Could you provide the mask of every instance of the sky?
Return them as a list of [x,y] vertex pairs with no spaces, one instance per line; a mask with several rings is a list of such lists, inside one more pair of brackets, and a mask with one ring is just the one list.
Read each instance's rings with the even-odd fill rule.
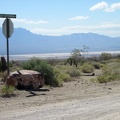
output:
[[[11,19],[14,25],[14,28],[20,28],[18,27],[24,28],[36,34],[47,35],[57,36],[62,35],[66,35],[74,33],[90,33],[88,32],[96,33],[109,36],[112,37],[120,37],[120,0],[0,0],[0,14],[16,14],[17,17],[15,19]],[[2,27],[3,22],[5,18],[0,18],[0,27]]]

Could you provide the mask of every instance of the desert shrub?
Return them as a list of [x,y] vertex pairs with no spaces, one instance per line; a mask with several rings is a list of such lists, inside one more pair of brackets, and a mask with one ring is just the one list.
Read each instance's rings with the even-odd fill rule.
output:
[[105,74],[116,75],[120,75],[120,62],[115,61],[117,62],[111,62],[107,64],[107,65],[103,67],[103,74],[104,74],[107,75]]
[[65,73],[60,73],[57,77],[58,80],[66,82],[71,81],[71,78],[69,74]]
[[58,78],[59,77],[54,77],[52,86],[56,87],[60,87],[63,86],[63,80]]
[[46,60],[50,65],[55,66],[59,64],[62,65],[64,64],[64,60],[59,59],[55,58],[51,59],[48,59]]
[[3,87],[2,85],[1,91],[2,97],[10,97],[14,95],[15,88],[12,86],[4,85]]
[[13,63],[11,62],[9,62],[9,67],[13,67]]
[[81,71],[79,70],[81,69],[74,67],[76,66],[63,65],[56,65],[58,66],[54,67],[63,73],[66,73],[70,75],[70,77],[76,77],[80,76]]
[[63,80],[58,78],[59,74],[60,74],[60,70],[56,68],[54,68],[54,77],[53,82],[54,80],[53,85],[54,86],[58,87],[63,86]]
[[100,83],[104,83],[116,80],[120,80],[120,62],[111,62],[107,64],[103,67],[103,75],[102,76],[98,76],[97,78]]
[[54,76],[54,74],[53,69],[51,65],[46,62],[48,61],[37,59],[39,58],[32,58],[32,59],[28,61],[23,63],[22,65],[23,69],[31,70],[35,70],[43,74],[45,79],[45,84],[48,85],[52,85],[54,81],[53,82]]
[[63,73],[67,73],[67,72],[74,67],[67,65],[61,65],[59,64],[54,67],[54,68]]
[[84,63],[81,68],[82,72],[85,73],[92,73],[94,71],[94,67],[91,65],[87,63]]
[[5,72],[0,72],[0,77],[2,82],[6,82],[5,81],[8,75],[6,70]]
[[54,68],[54,83],[56,83],[56,86],[62,86],[63,84],[63,82],[67,82],[72,80],[71,76],[69,75],[65,69],[63,71],[64,66],[59,67],[61,66],[56,66],[58,67]]
[[55,82],[56,80],[57,86],[62,86],[63,84],[63,82],[68,82],[74,80],[74,77],[80,76],[80,70],[74,66],[64,65],[56,65],[54,68],[54,76],[55,80],[54,78]]
[[71,69],[68,71],[68,74],[72,77],[76,77],[80,76],[80,70],[75,68]]
[[95,69],[100,69],[101,68],[101,64],[97,62],[93,62],[92,65],[92,67],[93,65]]
[[98,76],[97,79],[99,83],[104,83],[108,82],[107,77],[102,75],[103,76]]
[[102,53],[99,58],[101,59],[99,60],[110,60],[112,56],[110,53]]
[[103,76],[98,76],[97,79],[99,83],[105,83],[115,80],[115,76],[111,75],[101,75]]

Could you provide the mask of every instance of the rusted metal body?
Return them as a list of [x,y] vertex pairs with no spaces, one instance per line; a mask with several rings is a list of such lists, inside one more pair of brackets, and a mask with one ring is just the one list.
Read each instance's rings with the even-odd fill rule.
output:
[[6,84],[9,85],[14,86],[19,89],[24,88],[30,89],[28,88],[32,89],[30,88],[35,89],[37,89],[43,87],[44,83],[44,78],[42,74],[36,71],[30,70],[19,70],[21,71],[16,71],[11,73],[7,78],[6,80]]

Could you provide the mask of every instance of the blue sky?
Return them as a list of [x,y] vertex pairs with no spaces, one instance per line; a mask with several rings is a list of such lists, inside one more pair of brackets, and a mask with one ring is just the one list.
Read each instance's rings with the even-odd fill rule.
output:
[[[91,32],[105,35],[113,37],[120,37],[120,0],[0,0],[0,14],[16,14],[17,18],[16,19],[12,19],[15,28],[21,27],[29,30],[34,33],[38,34],[47,35],[52,35],[56,36],[61,35],[76,33],[86,33]],[[4,20],[3,18],[1,19],[0,17],[0,27],[1,27]]]

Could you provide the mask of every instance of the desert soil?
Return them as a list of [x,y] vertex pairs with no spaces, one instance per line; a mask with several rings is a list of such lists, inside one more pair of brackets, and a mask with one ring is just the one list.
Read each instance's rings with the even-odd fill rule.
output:
[[[76,80],[71,82],[67,82],[63,84],[63,87],[53,87],[53,88],[46,86],[37,91],[33,91],[17,90],[15,92],[16,96],[9,98],[4,98],[0,97],[0,120],[120,120],[120,81],[116,81],[105,84],[100,84],[96,82],[94,82],[94,83],[90,81],[91,78],[95,78],[97,76],[81,76],[80,78],[76,78]],[[100,71],[95,71],[98,72]]]

